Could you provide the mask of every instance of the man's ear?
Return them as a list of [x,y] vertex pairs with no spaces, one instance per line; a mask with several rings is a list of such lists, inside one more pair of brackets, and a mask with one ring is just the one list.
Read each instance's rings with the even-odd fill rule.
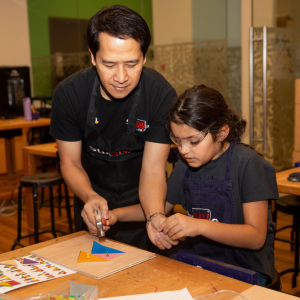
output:
[[143,66],[146,62],[146,54],[143,61]]
[[227,137],[229,133],[230,129],[228,125],[227,124],[223,126],[219,129],[219,131],[217,135],[217,140],[221,142],[225,140]]
[[89,47],[89,51],[91,55],[91,61],[94,66],[96,66],[95,59],[93,54],[91,50],[90,49]]

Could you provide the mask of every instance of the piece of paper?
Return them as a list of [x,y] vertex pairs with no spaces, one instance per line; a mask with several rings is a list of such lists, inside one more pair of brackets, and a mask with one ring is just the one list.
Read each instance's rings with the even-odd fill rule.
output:
[[[8,292],[15,289],[30,285],[32,284],[49,280],[75,273],[74,271],[56,264],[50,263],[40,258],[33,255],[22,257],[15,259],[17,266],[7,265],[0,265],[0,294]],[[31,265],[24,265],[23,263],[24,259],[25,261],[30,260],[36,262]]]
[[84,252],[85,251],[80,251],[80,253],[77,262],[78,264],[83,263],[106,263],[110,262],[110,261],[101,257],[96,256],[92,254]]
[[111,300],[193,300],[193,299],[186,287],[185,289],[184,289],[177,291],[170,291],[153,293],[136,295],[124,296],[119,297],[101,298],[101,300],[106,300],[104,299]]

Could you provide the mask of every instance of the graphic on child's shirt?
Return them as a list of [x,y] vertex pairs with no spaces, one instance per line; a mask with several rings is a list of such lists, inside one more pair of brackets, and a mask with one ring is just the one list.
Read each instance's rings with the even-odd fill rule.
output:
[[194,218],[201,219],[211,220],[212,221],[218,222],[220,221],[216,218],[211,219],[211,210],[206,208],[192,208],[192,215],[189,214],[189,216]]

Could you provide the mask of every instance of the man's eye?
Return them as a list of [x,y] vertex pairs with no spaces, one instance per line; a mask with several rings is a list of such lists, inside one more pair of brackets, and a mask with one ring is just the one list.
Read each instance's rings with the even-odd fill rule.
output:
[[109,68],[113,68],[115,66],[113,65],[104,65]]
[[136,64],[132,65],[127,65],[127,67],[132,68],[136,66]]

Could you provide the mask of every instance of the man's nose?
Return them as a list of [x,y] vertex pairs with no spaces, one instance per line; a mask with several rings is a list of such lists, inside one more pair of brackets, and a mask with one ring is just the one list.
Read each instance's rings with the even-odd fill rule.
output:
[[114,80],[119,83],[121,84],[125,83],[128,79],[128,76],[127,71],[125,67],[125,66],[120,65],[116,68],[116,72],[114,76]]

